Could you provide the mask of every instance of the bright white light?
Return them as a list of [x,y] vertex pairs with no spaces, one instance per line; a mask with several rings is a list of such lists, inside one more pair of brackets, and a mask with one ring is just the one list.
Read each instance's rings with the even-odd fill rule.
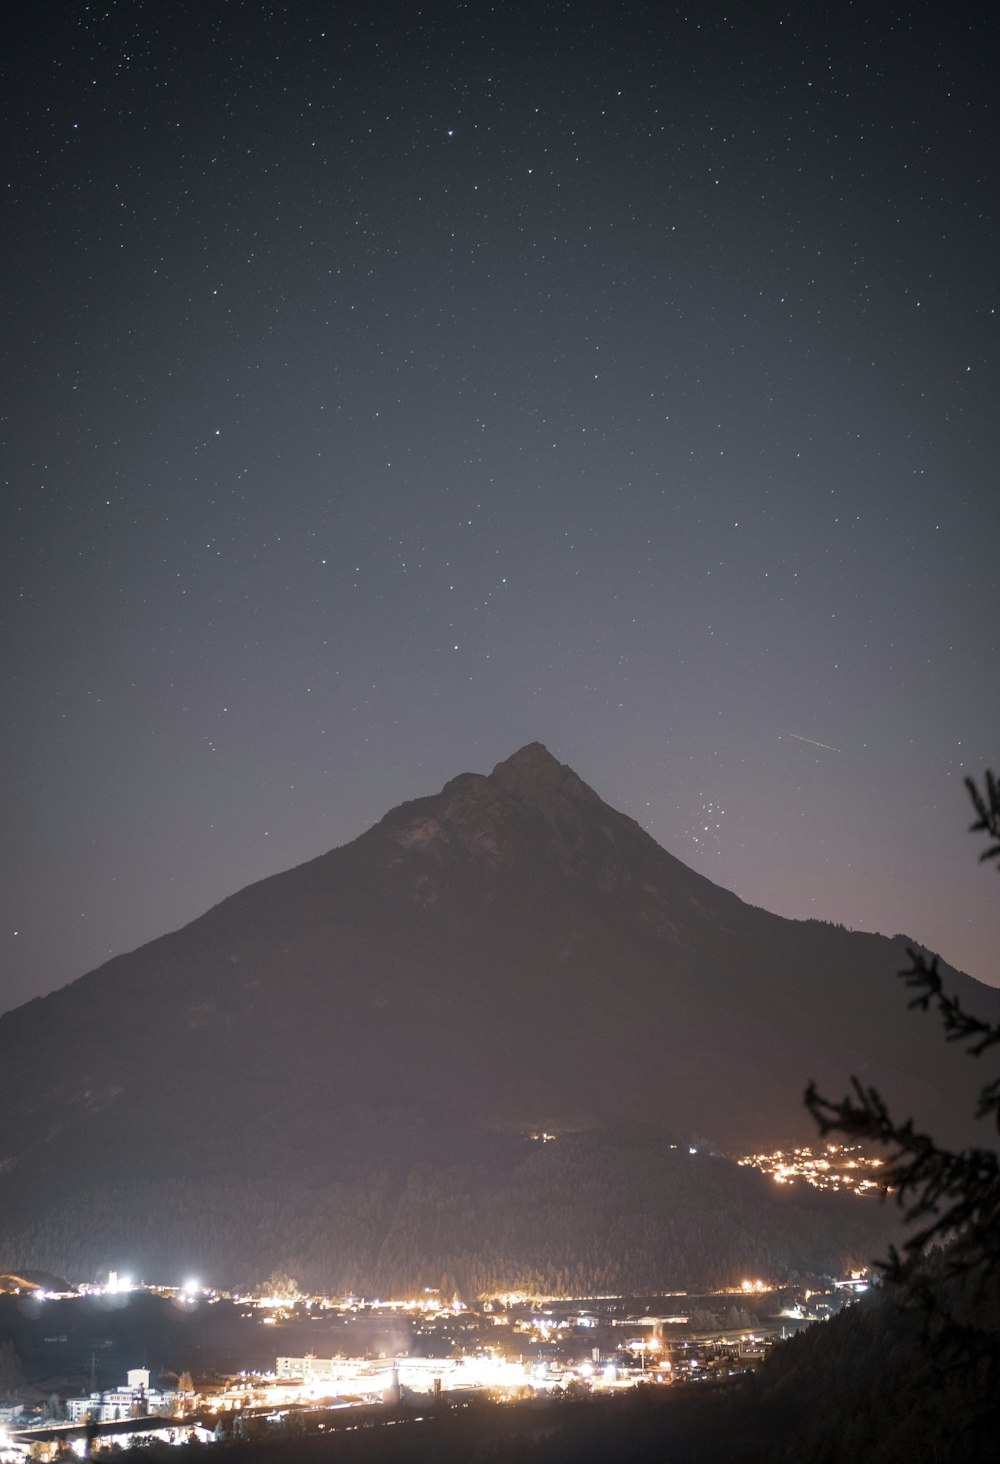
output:
[[201,1289],[199,1280],[193,1279],[189,1279],[184,1285],[183,1291],[189,1295],[194,1295]]

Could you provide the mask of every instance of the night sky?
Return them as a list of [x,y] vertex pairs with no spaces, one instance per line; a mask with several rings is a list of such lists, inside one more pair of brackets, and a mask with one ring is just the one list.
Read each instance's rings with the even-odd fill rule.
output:
[[919,938],[982,980],[1000,981],[997,874],[977,865],[962,775],[1000,764],[997,226],[996,26],[986,5],[584,3],[270,4],[108,1],[27,6],[7,31],[3,165],[5,208],[0,577],[4,654],[0,1008],[16,1005],[196,916],[233,890],[350,840],[394,805],[538,739],[680,858],[756,905]]

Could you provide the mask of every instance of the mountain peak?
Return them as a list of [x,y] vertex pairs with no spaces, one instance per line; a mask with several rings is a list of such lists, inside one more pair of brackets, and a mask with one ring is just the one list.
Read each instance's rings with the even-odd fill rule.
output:
[[547,801],[555,795],[599,801],[598,796],[569,766],[559,763],[543,743],[532,741],[495,766],[490,778],[506,792],[526,796],[534,801]]

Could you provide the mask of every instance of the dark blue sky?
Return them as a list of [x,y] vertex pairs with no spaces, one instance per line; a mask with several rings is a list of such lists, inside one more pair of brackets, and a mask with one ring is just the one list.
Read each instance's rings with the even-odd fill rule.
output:
[[859,6],[608,4],[126,4],[36,5],[7,46],[4,186],[8,224],[2,363],[3,846],[0,1007],[15,1005],[183,922],[242,885],[347,841],[392,806],[538,739],[675,854],[756,905],[919,938],[980,978],[1000,982],[996,875],[977,867],[961,776],[1000,762],[997,650],[998,437],[996,24],[982,4]]

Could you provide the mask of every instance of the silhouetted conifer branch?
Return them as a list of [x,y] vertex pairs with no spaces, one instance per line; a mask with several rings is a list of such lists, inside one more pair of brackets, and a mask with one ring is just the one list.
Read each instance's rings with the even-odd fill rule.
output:
[[[1000,1339],[995,1312],[1000,1291],[1000,1161],[995,1151],[978,1147],[952,1153],[915,1129],[912,1120],[897,1124],[877,1089],[851,1080],[852,1091],[838,1103],[822,1097],[811,1082],[804,1098],[823,1136],[834,1132],[852,1141],[876,1143],[890,1151],[881,1175],[883,1198],[891,1193],[904,1210],[906,1223],[917,1226],[900,1251],[891,1246],[888,1259],[877,1263],[886,1279],[903,1287],[910,1299],[921,1304],[936,1341],[955,1359],[986,1358],[994,1365],[1000,1364]],[[912,966],[899,974],[917,993],[909,1005],[925,1011],[937,1007],[947,1040],[965,1044],[968,1055],[977,1057],[1000,1043],[1000,1025],[994,1026],[965,1011],[958,1000],[944,991],[936,959],[911,950]],[[988,833],[995,841],[980,858],[1000,860],[1000,782],[987,770],[982,792],[971,779],[965,780],[977,815],[971,831]],[[1000,1077],[985,1083],[978,1096],[977,1116],[995,1115],[1000,1127]],[[935,1247],[939,1248],[932,1264],[927,1257]]]
[[909,1225],[927,1221],[906,1241],[903,1258],[895,1252],[880,1266],[891,1280],[901,1281],[918,1263],[933,1242],[948,1242],[947,1275],[956,1276],[981,1271],[984,1265],[1000,1264],[1000,1165],[994,1152],[976,1147],[954,1153],[937,1146],[929,1136],[916,1131],[911,1120],[897,1125],[878,1091],[852,1080],[853,1093],[837,1103],[824,1099],[810,1083],[805,1102],[824,1135],[835,1132],[857,1142],[875,1143],[891,1151],[880,1178],[884,1195],[893,1194]]
[[986,832],[997,842],[990,846],[980,854],[980,862],[985,862],[991,859],[1000,859],[1000,782],[991,771],[987,769],[984,779],[984,789],[981,793],[973,778],[965,778],[965,784],[978,817],[970,827],[971,832]]
[[945,1028],[946,1040],[970,1043],[968,1055],[977,1056],[990,1047],[1000,1043],[1000,1024],[994,1026],[965,1011],[958,1000],[945,992],[938,970],[937,956],[928,961],[923,954],[910,949],[909,952],[913,965],[899,974],[908,984],[919,992],[910,1002],[911,1009],[929,1010],[932,1003],[936,1004]]

